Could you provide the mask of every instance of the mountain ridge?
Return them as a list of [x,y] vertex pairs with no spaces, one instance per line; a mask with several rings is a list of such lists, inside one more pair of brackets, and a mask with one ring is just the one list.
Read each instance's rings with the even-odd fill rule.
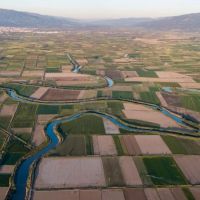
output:
[[63,28],[96,27],[123,27],[140,28],[160,30],[174,30],[174,29],[190,31],[200,31],[200,13],[185,14],[185,15],[167,17],[157,18],[127,18],[95,20],[79,20],[70,18],[50,16],[48,15],[43,15],[34,13],[24,12],[12,10],[2,9],[0,7],[0,26],[7,27],[35,28],[58,28],[62,29]]

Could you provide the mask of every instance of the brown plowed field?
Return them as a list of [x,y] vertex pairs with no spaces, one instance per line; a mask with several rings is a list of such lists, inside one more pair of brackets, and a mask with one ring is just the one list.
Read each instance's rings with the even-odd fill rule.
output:
[[175,160],[180,168],[183,172],[186,177],[190,183],[195,184],[199,184],[200,182],[200,156],[174,156]]
[[12,174],[14,170],[15,166],[13,165],[2,165],[4,166],[0,166],[0,174]]
[[169,188],[158,188],[157,190],[160,197],[160,200],[176,200],[173,195]]
[[102,200],[125,200],[123,192],[123,190],[119,189],[105,189],[107,190],[102,190]]
[[200,198],[200,188],[198,187],[191,187],[190,190],[192,193],[195,199],[195,200],[199,200]]
[[141,151],[138,145],[134,136],[130,135],[125,135],[121,137],[120,140],[122,140],[122,144],[124,144],[127,152],[129,156],[130,155],[140,155],[141,153]]
[[3,105],[3,106],[0,112],[0,116],[13,116],[15,113],[17,109],[17,106],[19,105],[14,104],[12,105]]
[[36,125],[35,129],[33,133],[33,137],[32,142],[37,146],[38,146],[44,142],[46,141],[46,136],[44,130],[44,126],[42,125]]
[[125,188],[124,191],[125,199],[128,200],[147,200],[147,199],[146,197],[143,189],[137,189],[129,188]]
[[187,200],[186,196],[184,194],[183,190],[180,188],[171,188],[171,191],[176,200]]
[[8,192],[9,188],[5,187],[0,187],[0,199],[3,200],[5,199]]
[[92,189],[94,190],[90,189],[92,190],[80,190],[80,196],[79,200],[101,200],[101,192],[100,190],[96,190]]
[[33,196],[33,200],[79,200],[79,191],[77,190],[56,190],[54,191],[35,191]]
[[149,188],[145,188],[144,191],[147,198],[147,200],[160,200],[159,196],[156,190],[157,189]]
[[123,78],[136,77],[138,77],[138,75],[136,71],[122,71]]
[[45,87],[41,87],[37,89],[30,97],[32,98],[39,99],[47,92],[49,88]]
[[80,93],[80,91],[70,90],[54,89],[49,89],[41,99],[41,100],[48,101],[59,101],[72,100],[76,100],[78,97]]

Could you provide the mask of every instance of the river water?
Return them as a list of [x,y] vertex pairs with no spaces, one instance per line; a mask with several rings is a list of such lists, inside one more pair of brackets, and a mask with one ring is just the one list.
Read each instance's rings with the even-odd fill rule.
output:
[[[120,121],[113,117],[105,114],[93,111],[86,111],[88,112],[84,112],[73,115],[73,116],[61,119],[56,119],[48,124],[46,128],[45,127],[45,132],[48,138],[49,138],[49,142],[48,145],[23,161],[22,162],[16,171],[15,177],[14,179],[16,187],[16,192],[12,194],[11,200],[24,200],[26,193],[26,186],[30,168],[32,164],[36,162],[51,150],[56,147],[59,143],[59,140],[57,136],[54,131],[57,125],[61,123],[71,121],[76,119],[86,114],[95,114],[107,119],[114,123],[116,125],[123,129],[134,132],[149,132],[149,130],[142,128],[133,128],[122,123]],[[167,110],[163,108],[161,108],[155,105],[151,107],[158,110],[158,107],[161,112],[174,120],[178,123],[182,125],[185,125],[181,118],[178,117]],[[7,89],[7,92],[10,97],[14,100],[24,102],[26,103],[34,101],[31,99],[25,98],[17,94],[14,90],[10,89]],[[113,83],[112,79],[107,78],[107,79],[111,87]],[[159,130],[162,131],[162,129]]]

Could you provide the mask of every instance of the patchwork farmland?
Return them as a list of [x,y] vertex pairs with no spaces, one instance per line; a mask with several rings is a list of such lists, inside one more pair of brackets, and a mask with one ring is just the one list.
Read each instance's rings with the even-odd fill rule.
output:
[[[84,30],[79,31],[74,30],[45,34],[39,32],[23,33],[23,37],[16,33],[0,34],[0,200],[8,198],[27,186],[27,195],[34,200],[52,199],[63,200],[171,200],[198,200],[200,192],[200,157],[200,136],[199,132],[200,124],[200,100],[199,53],[196,49],[200,42],[199,34],[193,33],[175,33],[162,32],[155,33],[139,32],[127,28],[127,30],[113,30],[112,34],[106,31]],[[26,175],[26,181],[21,184],[21,173]],[[77,73],[76,66],[81,67]],[[28,167],[25,163],[32,163]]]

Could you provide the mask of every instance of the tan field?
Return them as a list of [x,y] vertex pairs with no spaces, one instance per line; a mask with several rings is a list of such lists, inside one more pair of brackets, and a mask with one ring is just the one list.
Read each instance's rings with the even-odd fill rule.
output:
[[33,129],[28,127],[26,128],[12,128],[13,131],[17,134],[24,133],[31,134]]
[[142,185],[142,182],[136,167],[134,162],[132,158],[133,157],[124,156],[119,158],[119,162],[122,172],[124,180],[126,185],[131,186],[138,185]]
[[83,59],[79,59],[75,60],[81,65],[85,65],[88,64],[88,60],[84,58]]
[[54,79],[65,78],[66,80],[68,79],[72,79],[76,80],[77,78],[81,78],[86,80],[93,79],[93,77],[89,75],[80,74],[71,72],[66,73],[66,72],[64,73],[46,73],[45,76],[46,79]]
[[14,170],[15,166],[13,165],[4,165],[0,167],[0,174],[12,174]]
[[122,71],[122,74],[124,78],[137,77],[138,77],[138,75],[136,71]]
[[48,114],[46,115],[38,115],[37,122],[40,124],[45,124],[49,121],[55,117],[57,116],[53,114]]
[[160,197],[160,200],[176,200],[169,188],[158,188],[157,190]]
[[129,110],[144,111],[152,111],[152,108],[145,106],[141,104],[131,103],[123,103],[124,108],[125,110]]
[[33,200],[45,200],[43,199],[52,200],[79,200],[79,191],[77,190],[57,190],[53,191],[35,191],[33,195]]
[[174,156],[175,160],[180,168],[183,172],[186,177],[190,183],[195,184],[199,184],[200,182],[200,156]]
[[3,106],[0,112],[0,116],[13,116],[15,113],[17,109],[17,106],[19,105],[15,104],[11,104],[13,105],[3,105]]
[[107,190],[102,190],[102,200],[125,200],[125,198],[122,190],[120,189],[105,189]]
[[42,125],[37,124],[33,133],[33,137],[32,141],[34,144],[34,145],[38,146],[46,141],[46,136],[44,130],[44,126]]
[[111,88],[105,88],[109,90],[110,89],[112,91],[132,91],[132,87],[130,86],[125,86],[115,85]]
[[96,72],[96,74],[101,76],[105,76],[105,70],[101,69],[97,69]]
[[119,134],[120,132],[119,131],[119,127],[111,122],[110,120],[103,118],[103,121],[106,134]]
[[81,90],[79,95],[78,95],[77,99],[83,99],[85,94],[85,90]]
[[180,127],[175,121],[161,113],[162,112],[157,111],[145,106],[139,104],[135,104],[131,105],[130,103],[124,103],[124,108],[123,112],[126,117],[126,118],[150,122],[153,123],[160,124],[160,126],[165,128],[170,127]]
[[162,43],[164,42],[157,39],[149,38],[136,38],[133,40],[138,41],[140,41],[147,44],[151,44],[152,45],[153,44],[157,44]]
[[72,85],[77,86],[84,84],[92,84],[97,83],[95,81],[91,80],[85,80],[81,79],[79,80],[73,80],[69,81],[71,80],[67,81],[69,80],[63,81],[56,81],[57,86],[74,86]]
[[171,191],[176,200],[180,200],[178,199],[183,200],[187,200],[186,196],[184,194],[183,190],[180,188],[171,188]]
[[125,199],[128,200],[132,200],[134,196],[134,198],[136,200],[146,200],[146,197],[143,189],[126,188],[124,189]]
[[8,97],[6,93],[4,93],[0,95],[0,103],[3,103]]
[[36,70],[34,71],[24,71],[22,75],[22,77],[41,77],[42,78],[44,74],[44,71],[42,70]]
[[94,190],[90,189],[92,190],[80,190],[80,193],[79,198],[80,196],[79,200],[101,200],[101,191],[99,190],[92,189]]
[[187,78],[191,78],[189,76],[175,72],[165,71],[167,72],[163,71],[157,71],[156,74],[157,74],[159,78],[174,78],[178,79]]
[[149,188],[145,188],[144,191],[147,198],[147,200],[160,200],[159,196],[156,190],[157,189]]
[[39,99],[47,92],[49,88],[45,87],[41,87],[37,89],[30,97],[35,99]]
[[200,188],[198,187],[191,187],[190,190],[191,191],[193,196],[194,196],[195,200],[199,200],[200,198]]
[[120,138],[121,142],[124,146],[128,155],[140,155],[141,153],[141,151],[138,145],[134,136],[130,135],[125,135]]
[[165,99],[160,92],[156,92],[156,95],[161,103],[162,106],[167,107],[168,105],[168,104]]
[[0,187],[0,199],[3,200],[6,198],[9,188],[5,187]]
[[84,98],[89,98],[87,99],[92,98],[96,98],[97,94],[97,91],[93,90],[85,90],[84,94]]
[[93,136],[93,141],[94,141],[93,145],[94,151],[97,155],[117,155],[117,152],[114,141],[113,140],[112,136]]
[[101,187],[106,185],[102,163],[101,158],[97,157],[79,157],[75,158],[55,157],[49,158],[44,158],[39,165],[38,170],[38,174],[35,183],[36,188],[70,188],[91,187]]
[[62,72],[65,73],[71,72],[72,68],[72,66],[70,65],[63,65],[62,68]]
[[171,152],[167,146],[159,135],[136,135],[135,138],[141,150],[142,154],[171,154]]
[[158,83],[160,82],[165,83],[180,83],[178,84],[183,83],[195,83],[195,82],[192,78],[188,77],[184,78],[177,78],[179,79],[175,78],[157,78],[141,77],[128,77],[130,78],[125,78],[125,81],[128,82],[149,82],[153,83],[151,82]]
[[189,88],[194,89],[200,89],[200,83],[193,82],[195,83],[191,82],[193,83],[179,83],[179,85],[183,88],[188,88],[191,89]]
[[19,76],[20,75],[20,71],[2,71],[1,69],[0,74],[0,76],[12,77],[13,76]]

